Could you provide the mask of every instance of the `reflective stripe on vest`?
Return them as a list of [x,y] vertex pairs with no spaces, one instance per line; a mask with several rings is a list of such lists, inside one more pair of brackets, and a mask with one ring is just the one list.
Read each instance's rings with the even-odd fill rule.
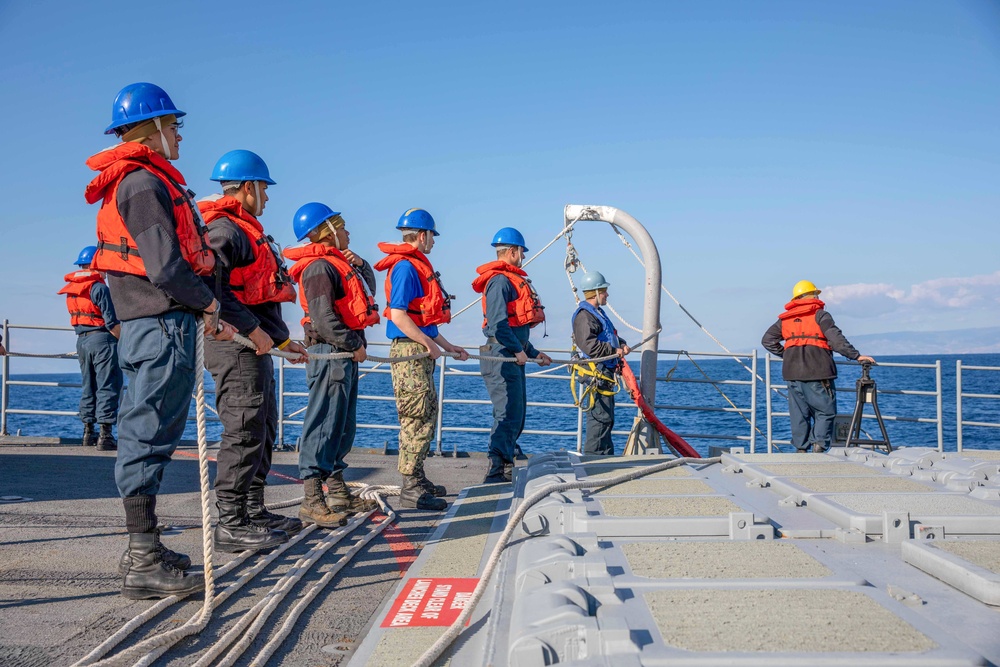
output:
[[816,313],[824,307],[823,302],[817,299],[802,299],[793,301],[786,305],[786,311],[780,315],[782,337],[785,341],[785,348],[805,346],[813,346],[828,350],[832,350],[816,319]]

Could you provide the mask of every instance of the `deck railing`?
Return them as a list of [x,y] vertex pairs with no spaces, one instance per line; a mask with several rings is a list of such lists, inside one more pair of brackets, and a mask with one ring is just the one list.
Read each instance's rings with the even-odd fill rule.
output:
[[1000,428],[1000,423],[966,420],[964,416],[964,399],[983,400],[1000,400],[1000,394],[967,393],[963,391],[963,377],[965,373],[976,372],[1000,372],[1000,367],[982,366],[965,366],[961,360],[956,360],[956,437],[957,451],[963,451],[963,428],[967,426],[991,428]]
[[[690,440],[729,441],[746,445],[750,451],[755,451],[757,434],[762,434],[757,425],[757,399],[758,383],[752,379],[757,373],[758,357],[756,353],[745,354],[699,353],[676,350],[659,350],[660,358],[685,356],[694,363],[694,359],[735,358],[753,372],[753,376],[737,367],[733,367],[733,375],[726,377],[675,378],[661,375],[657,380],[673,383],[714,384],[721,394],[726,386],[747,387],[749,398],[741,403],[726,399],[710,405],[696,405],[657,403],[655,407],[667,424],[672,422],[664,413],[676,412],[729,413],[742,415],[747,429],[727,428],[719,432],[679,431],[679,435]],[[491,418],[488,410],[484,410],[483,426],[460,426],[443,424],[443,417],[447,405],[491,405],[489,400],[450,396],[457,378],[479,378],[479,371],[456,367],[455,361],[442,356],[438,361],[438,420],[434,448],[439,453],[445,453],[446,433],[489,433]],[[8,415],[27,414],[60,417],[78,417],[76,411],[15,408],[9,408],[10,388],[18,386],[36,386],[80,388],[80,383],[9,379],[12,356],[2,357],[3,378],[0,402],[0,434],[8,435]],[[301,426],[304,408],[287,413],[287,398],[308,396],[306,392],[293,391],[286,386],[288,373],[304,372],[305,366],[290,364],[279,358],[276,364],[279,418],[277,444],[292,444],[286,436],[286,426]],[[539,411],[575,411],[575,427],[568,429],[525,429],[524,434],[564,438],[578,451],[582,448],[584,429],[584,413],[569,400],[564,402],[542,401],[528,401],[531,415],[536,418]],[[72,328],[13,324],[5,320],[3,325],[4,341],[10,351],[18,352],[18,341],[12,330],[43,330],[72,332]],[[566,369],[529,367],[528,381],[562,382],[568,384],[570,377]],[[394,411],[386,411],[386,418],[378,423],[358,422],[357,428],[398,431],[399,427]],[[380,395],[364,392],[365,382],[360,382],[359,401],[394,401],[391,393]],[[361,375],[391,373],[387,365],[365,365],[361,367]],[[564,349],[544,349],[553,357],[568,357],[570,352]],[[618,406],[636,406],[623,392],[618,398]],[[389,347],[387,342],[372,342],[373,352]],[[453,438],[450,449],[454,455],[459,452],[458,439]],[[628,435],[629,430],[614,430],[615,435]],[[218,416],[210,416],[209,421],[218,421]],[[76,361],[70,357],[61,357],[69,361]],[[215,392],[206,388],[206,394]]]
[[[877,367],[884,368],[892,367],[901,368],[920,369],[928,374],[934,373],[934,390],[906,389],[893,389],[881,388],[877,390],[878,394],[935,397],[935,409],[933,417],[916,417],[890,414],[880,405],[883,421],[888,421],[936,424],[937,449],[942,452],[944,446],[943,429],[943,404],[941,360],[929,364],[888,362],[879,362]],[[781,359],[767,353],[765,360],[766,407],[768,440],[767,445],[768,453],[772,452],[775,445],[791,445],[790,441],[777,439],[773,435],[773,418],[778,417],[789,417],[788,411],[777,411],[773,404],[776,396],[787,403],[787,384],[776,382],[773,378],[780,377],[780,371],[773,371],[772,366],[780,367]],[[852,386],[835,386],[836,392],[856,395],[856,388]],[[846,366],[858,366],[857,362],[837,360],[837,365]],[[877,419],[873,413],[865,413],[862,420],[872,420]],[[838,415],[838,420],[850,422],[850,415]]]

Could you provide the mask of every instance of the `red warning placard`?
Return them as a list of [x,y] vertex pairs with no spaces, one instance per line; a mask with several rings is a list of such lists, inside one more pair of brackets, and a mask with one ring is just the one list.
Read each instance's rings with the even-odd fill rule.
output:
[[452,624],[470,600],[479,578],[416,578],[408,580],[380,626],[393,628],[427,626],[448,626]]

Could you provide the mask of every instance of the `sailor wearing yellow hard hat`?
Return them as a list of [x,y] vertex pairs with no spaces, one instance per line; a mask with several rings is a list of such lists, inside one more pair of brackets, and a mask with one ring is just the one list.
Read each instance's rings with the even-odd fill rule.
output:
[[830,447],[836,413],[836,392],[834,383],[837,373],[833,352],[861,362],[876,363],[872,357],[862,355],[850,344],[825,308],[824,302],[818,298],[821,292],[812,281],[800,280],[792,288],[792,298],[774,324],[763,335],[762,344],[769,352],[783,359],[782,373],[787,385],[792,438],[792,443],[798,452],[824,452]]

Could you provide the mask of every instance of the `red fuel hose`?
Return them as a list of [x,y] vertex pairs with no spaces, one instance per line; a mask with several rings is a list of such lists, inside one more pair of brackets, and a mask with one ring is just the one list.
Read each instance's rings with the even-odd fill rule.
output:
[[694,458],[701,458],[699,453],[682,438],[662,423],[656,415],[653,409],[646,401],[639,389],[636,377],[627,363],[622,363],[620,367],[622,376],[631,397],[639,408],[645,418],[664,438],[669,446],[678,456]]

